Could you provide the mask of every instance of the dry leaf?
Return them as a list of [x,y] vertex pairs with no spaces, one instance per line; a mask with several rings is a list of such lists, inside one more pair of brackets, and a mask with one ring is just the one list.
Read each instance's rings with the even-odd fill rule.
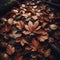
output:
[[34,29],[38,27],[37,26],[40,24],[38,23],[40,22],[36,21],[33,26]]
[[15,47],[11,46],[13,45],[8,45],[6,51],[9,55],[12,55],[15,51]]
[[48,36],[41,36],[37,38],[39,39],[38,40],[41,42],[43,42],[48,39]]
[[30,20],[28,23],[29,30],[32,32],[33,30],[32,31],[33,27],[33,24]]
[[39,42],[37,40],[33,39],[32,38],[32,43],[37,49],[39,45]]
[[28,35],[32,32],[27,31],[23,31],[23,34]]
[[32,18],[35,20],[39,18],[36,16],[32,16]]

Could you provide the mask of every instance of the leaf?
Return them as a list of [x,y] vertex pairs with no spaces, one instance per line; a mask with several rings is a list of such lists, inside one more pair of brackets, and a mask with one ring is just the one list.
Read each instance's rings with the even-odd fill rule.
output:
[[34,30],[39,24],[39,23],[40,22],[36,21],[33,26]]
[[35,34],[41,34],[41,33],[40,29],[39,31],[34,31]]
[[24,22],[23,21],[19,21],[20,23],[21,28],[24,28]]
[[26,45],[25,50],[31,50],[31,47],[27,46]]
[[30,20],[28,23],[29,29],[32,33],[33,30],[31,29],[33,28],[33,24]]
[[35,31],[40,29],[41,27],[42,26],[38,26],[35,30]]
[[22,39],[23,42],[27,44],[29,43],[24,39]]
[[48,36],[41,36],[37,38],[39,39],[38,40],[41,42],[43,42],[48,39]]
[[45,28],[47,24],[45,21],[42,25],[42,28]]
[[25,29],[29,31],[29,29],[28,25],[25,25]]
[[39,44],[39,42],[37,40],[33,39],[32,40],[32,44],[36,47],[34,48],[38,48]]
[[23,34],[28,35],[32,32],[27,31],[23,31]]
[[13,45],[8,45],[7,48],[7,50],[6,50],[9,55],[13,54],[15,51],[15,47],[11,46]]
[[36,16],[32,16],[32,18],[35,20],[39,18]]

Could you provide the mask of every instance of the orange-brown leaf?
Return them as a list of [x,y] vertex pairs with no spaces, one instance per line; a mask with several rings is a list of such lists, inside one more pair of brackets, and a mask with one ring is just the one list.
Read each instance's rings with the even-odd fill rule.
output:
[[33,39],[32,38],[32,43],[37,49],[39,45],[39,42],[37,40]]
[[32,32],[27,31],[23,31],[23,34],[28,35]]

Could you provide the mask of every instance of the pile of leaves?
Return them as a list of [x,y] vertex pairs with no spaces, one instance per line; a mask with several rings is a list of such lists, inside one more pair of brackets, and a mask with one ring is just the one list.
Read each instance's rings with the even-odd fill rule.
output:
[[50,58],[51,57],[53,58],[51,53],[51,49],[49,47],[49,43],[54,42],[59,39],[60,34],[59,30],[60,30],[58,21],[56,21],[56,16],[54,12],[54,8],[51,7],[47,4],[41,2],[43,1],[39,0],[34,0],[30,1],[27,1],[23,3],[18,2],[19,7],[18,8],[14,7],[13,8],[10,12],[6,13],[2,18],[1,16],[0,23],[0,50],[1,60],[13,60],[11,59],[16,60],[38,60],[46,58]]

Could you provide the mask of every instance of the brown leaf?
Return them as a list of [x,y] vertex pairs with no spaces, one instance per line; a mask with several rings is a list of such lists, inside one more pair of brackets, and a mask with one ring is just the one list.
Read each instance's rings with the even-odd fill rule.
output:
[[32,32],[33,31],[32,28],[33,28],[33,24],[30,20],[28,23],[29,30]]
[[8,22],[11,26],[13,23],[13,18],[9,18],[8,21]]
[[13,45],[8,45],[7,48],[6,52],[10,55],[14,53],[15,51],[15,47],[11,46]]
[[28,25],[25,25],[25,29],[29,31],[29,29]]
[[32,40],[32,44],[36,47],[34,48],[38,48],[39,44],[39,42],[37,40],[33,39]]
[[39,18],[36,16],[32,16],[32,18],[35,20]]
[[24,24],[25,25],[23,21],[19,20],[21,21],[16,22],[15,20],[14,23],[15,23],[17,28],[20,29],[24,28]]
[[40,22],[36,21],[33,26],[33,30],[34,29],[40,24],[38,23]]
[[23,46],[26,44],[30,44],[24,39],[22,38],[18,38],[17,37],[16,42],[21,44]]
[[41,42],[43,42],[48,39],[48,36],[41,36],[37,38],[39,39],[38,40]]
[[42,28],[46,27],[47,23],[45,21],[42,25]]
[[40,29],[39,31],[35,31],[33,32],[37,34],[41,34],[41,33]]
[[22,39],[20,43],[23,47],[25,44],[30,44],[24,39]]
[[19,21],[22,29],[23,27],[24,29],[24,22],[23,21]]
[[6,22],[8,20],[6,18],[2,17],[2,19],[1,17],[2,21]]
[[15,33],[18,31],[16,30],[14,31],[11,32],[13,33],[9,34],[10,37],[17,38],[22,36],[23,35],[19,33]]
[[26,45],[25,50],[31,50],[31,47],[27,46]]
[[30,46],[32,50],[33,51],[37,51],[37,48],[35,46],[31,45]]
[[22,14],[22,16],[25,16],[23,17],[28,18],[28,14],[26,13]]
[[40,29],[41,27],[42,26],[38,26],[35,30],[35,31]]
[[10,12],[14,14],[18,13],[18,10],[17,9],[14,9]]
[[42,30],[40,30],[42,36],[43,35],[48,35],[48,33],[46,31]]
[[23,31],[23,34],[28,35],[32,32],[27,31]]
[[25,39],[22,39],[23,44],[24,43],[29,44]]

